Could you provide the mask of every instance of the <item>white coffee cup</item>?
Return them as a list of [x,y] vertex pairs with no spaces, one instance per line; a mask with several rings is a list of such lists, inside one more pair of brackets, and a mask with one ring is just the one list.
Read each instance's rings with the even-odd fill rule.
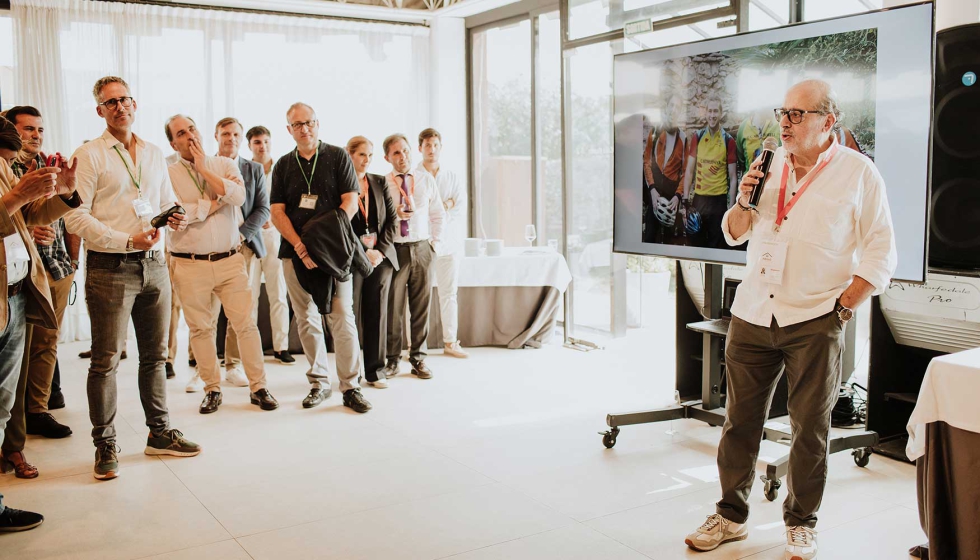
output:
[[501,256],[503,252],[504,242],[500,239],[487,239],[486,242],[486,252],[487,256]]
[[466,257],[478,257],[480,253],[480,249],[481,239],[477,238],[466,238],[464,242],[464,253]]

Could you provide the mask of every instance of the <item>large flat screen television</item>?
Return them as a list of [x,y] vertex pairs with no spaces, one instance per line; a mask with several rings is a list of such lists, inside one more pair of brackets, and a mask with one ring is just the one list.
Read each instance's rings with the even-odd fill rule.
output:
[[[745,246],[729,248],[720,232],[721,205],[707,202],[734,204],[733,188],[768,136],[779,138],[779,126],[772,110],[781,107],[786,91],[795,83],[814,77],[828,82],[836,92],[843,108],[839,142],[871,157],[883,177],[895,229],[899,263],[894,279],[923,283],[926,275],[931,132],[933,103],[934,9],[932,2],[621,55],[614,59],[614,251],[727,264],[745,264]],[[703,143],[712,153],[700,153],[699,140],[717,138]]]

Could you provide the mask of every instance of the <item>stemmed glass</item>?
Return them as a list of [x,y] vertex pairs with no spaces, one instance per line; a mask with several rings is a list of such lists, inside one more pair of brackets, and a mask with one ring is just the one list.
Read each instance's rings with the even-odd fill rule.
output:
[[536,238],[536,229],[533,224],[525,226],[525,238],[528,242],[529,246],[533,246],[533,243]]

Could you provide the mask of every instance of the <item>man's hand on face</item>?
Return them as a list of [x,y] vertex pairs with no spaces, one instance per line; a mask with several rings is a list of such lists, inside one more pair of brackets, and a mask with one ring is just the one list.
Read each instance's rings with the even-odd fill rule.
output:
[[203,170],[205,162],[206,155],[201,145],[197,140],[192,138],[189,142],[189,148],[193,159],[193,163],[195,167],[199,172]]

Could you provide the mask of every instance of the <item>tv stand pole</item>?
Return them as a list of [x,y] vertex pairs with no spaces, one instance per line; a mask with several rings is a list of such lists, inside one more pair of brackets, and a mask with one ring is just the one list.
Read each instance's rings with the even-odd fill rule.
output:
[[[697,308],[687,292],[679,261],[675,267],[676,281],[676,403],[661,409],[623,413],[607,414],[606,422],[610,429],[599,433],[606,448],[615,447],[621,426],[662,422],[681,419],[695,419],[715,427],[724,425],[725,415],[722,373],[724,365],[724,340],[727,335],[727,323],[720,320],[723,294],[722,265],[704,264],[704,313]],[[876,432],[855,430],[842,437],[830,438],[829,449],[831,454],[851,449],[855,463],[862,468],[870,461],[871,448],[879,443]],[[767,465],[766,474],[762,476],[766,498],[771,501],[776,499],[781,483],[780,479],[788,473],[788,454]],[[787,388],[785,377],[781,376],[770,406],[769,417],[786,415]],[[792,437],[789,426],[781,425],[764,427],[763,439],[789,444]]]

